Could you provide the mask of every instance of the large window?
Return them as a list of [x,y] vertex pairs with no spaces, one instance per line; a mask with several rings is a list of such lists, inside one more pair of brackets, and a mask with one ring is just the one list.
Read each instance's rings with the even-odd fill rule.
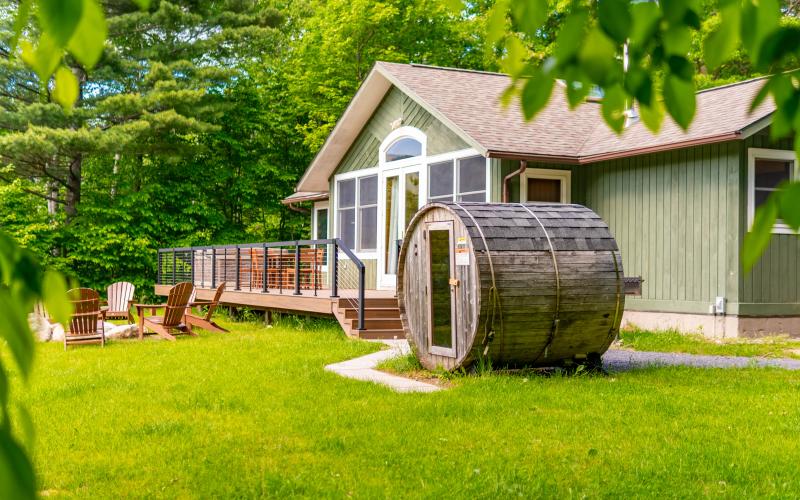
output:
[[376,174],[368,176],[337,181],[337,206],[338,210],[337,231],[338,235],[349,248],[362,252],[376,250],[377,240],[378,178]]
[[429,166],[428,201],[486,201],[486,159],[480,155],[466,158],[433,163]]
[[[751,226],[756,209],[764,203],[771,193],[781,189],[781,184],[798,178],[795,165],[795,152],[787,150],[775,150],[751,148],[748,153],[749,158],[748,181],[748,214],[749,222]],[[773,228],[773,232],[780,233],[792,233],[791,229],[779,220]]]

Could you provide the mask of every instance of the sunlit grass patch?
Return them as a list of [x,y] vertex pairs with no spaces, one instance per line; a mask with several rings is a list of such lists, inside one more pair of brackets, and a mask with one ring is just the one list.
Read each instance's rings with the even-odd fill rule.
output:
[[621,330],[617,347],[634,349],[641,351],[674,352],[693,354],[739,356],[785,357],[800,359],[800,340],[792,339],[787,336],[780,336],[749,339],[745,338],[723,339],[711,339],[698,334],[692,334],[682,333],[675,330],[649,331],[636,328]]

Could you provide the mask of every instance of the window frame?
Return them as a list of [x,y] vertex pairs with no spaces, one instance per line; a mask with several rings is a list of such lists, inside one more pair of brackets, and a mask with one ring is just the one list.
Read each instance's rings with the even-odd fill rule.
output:
[[[328,200],[315,202],[313,205],[313,209],[312,226],[311,230],[312,240],[323,239],[330,239],[331,217],[332,212],[330,208],[330,204]],[[327,225],[327,232],[322,238],[318,238],[318,232],[320,217],[320,212],[325,209],[327,213],[326,221]],[[327,252],[328,254],[327,245],[325,245],[326,250],[325,257],[321,266],[321,271],[327,271]]]
[[[800,172],[798,169],[798,163],[796,155],[794,151],[790,150],[759,148],[748,148],[748,174],[746,200],[747,204],[747,222],[748,232],[752,230],[755,213],[755,164],[758,159],[768,160],[791,161],[793,166],[790,172],[790,181],[795,181],[800,179]],[[790,234],[794,235],[799,234],[793,230],[779,219],[773,226],[772,231],[773,234]]]
[[561,190],[560,203],[568,204],[571,203],[571,170],[553,169],[527,168],[520,176],[520,202],[524,203],[528,203],[527,198],[528,179],[532,178],[536,179],[557,180],[561,181]]
[[[369,205],[362,207],[360,204],[360,179],[364,177],[378,176],[379,172],[378,166],[372,168],[362,169],[334,175],[334,193],[335,215],[332,219],[333,225],[333,238],[339,238],[340,231],[339,222],[339,185],[340,181],[355,179],[356,192],[355,193],[355,230],[354,239],[356,248],[350,249],[361,259],[375,259],[378,255],[378,248],[379,240],[376,239],[376,249],[363,250],[359,249],[361,236],[360,225],[361,222],[360,209],[375,206]],[[377,186],[378,194],[378,212],[380,212],[380,177]]]
[[[491,159],[484,156],[472,149],[458,151],[451,153],[429,157],[424,165],[425,169],[425,174],[428,180],[426,184],[425,199],[426,203],[447,201],[460,203],[458,197],[462,195],[468,195],[484,192],[484,202],[491,202]],[[460,166],[459,162],[471,158],[484,158],[484,189],[475,191],[459,192],[460,174]],[[453,168],[453,174],[452,183],[453,191],[450,195],[450,199],[445,199],[445,195],[437,196],[432,199],[430,195],[431,175],[431,167],[436,164],[450,162]]]

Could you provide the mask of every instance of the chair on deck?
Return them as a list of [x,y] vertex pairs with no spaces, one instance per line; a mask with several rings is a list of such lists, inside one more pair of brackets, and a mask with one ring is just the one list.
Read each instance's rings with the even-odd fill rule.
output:
[[186,323],[185,318],[190,299],[194,289],[193,283],[183,282],[175,285],[170,290],[166,304],[136,304],[142,312],[146,308],[154,309],[163,307],[165,310],[163,316],[146,316],[142,313],[139,319],[139,339],[143,338],[144,330],[148,329],[168,340],[175,341],[174,333],[183,333],[196,336],[192,331],[190,325]]
[[104,321],[105,317],[104,311],[101,311],[99,294],[94,290],[86,288],[77,288],[68,291],[68,295],[73,307],[73,313],[70,319],[69,327],[64,336],[64,346],[66,351],[68,344],[100,343],[103,347],[105,343]]
[[199,300],[195,300],[189,304],[190,307],[201,306],[209,307],[204,315],[197,315],[192,312],[187,312],[185,320],[188,325],[210,331],[222,333],[229,331],[215,323],[212,319],[213,314],[219,303],[222,294],[225,288],[225,283],[221,283],[217,288],[214,297],[211,301]]
[[115,282],[107,288],[107,300],[106,319],[126,319],[130,325],[133,323],[133,316],[130,311],[134,302],[133,298],[135,287],[132,283],[126,282]]

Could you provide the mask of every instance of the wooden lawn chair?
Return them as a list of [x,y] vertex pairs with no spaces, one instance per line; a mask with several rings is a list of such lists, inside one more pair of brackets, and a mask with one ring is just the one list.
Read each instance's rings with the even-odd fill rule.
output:
[[225,333],[229,331],[215,323],[212,319],[213,314],[219,303],[222,294],[225,288],[225,283],[221,283],[217,288],[214,297],[211,301],[197,300],[189,304],[191,307],[202,306],[207,306],[208,308],[204,315],[197,315],[190,311],[186,315],[185,321],[189,326],[220,333]]
[[101,309],[99,294],[94,290],[87,288],[77,288],[68,291],[68,295],[73,307],[73,313],[70,319],[69,327],[64,336],[64,348],[71,344],[100,343],[103,347],[105,343],[104,321],[106,317]]
[[[195,336],[190,327],[185,321],[185,317],[190,298],[194,290],[193,283],[183,282],[171,287],[166,304],[136,304],[137,309],[142,312],[139,317],[139,339],[143,338],[145,328],[168,340],[175,341],[174,333],[183,333]],[[144,310],[148,308],[154,310],[161,307],[165,308],[163,315],[144,316]]]
[[129,324],[133,324],[133,316],[131,313],[131,308],[134,302],[133,296],[134,296],[135,287],[132,283],[126,282],[115,282],[107,288],[107,308],[105,308],[107,319],[126,319]]

